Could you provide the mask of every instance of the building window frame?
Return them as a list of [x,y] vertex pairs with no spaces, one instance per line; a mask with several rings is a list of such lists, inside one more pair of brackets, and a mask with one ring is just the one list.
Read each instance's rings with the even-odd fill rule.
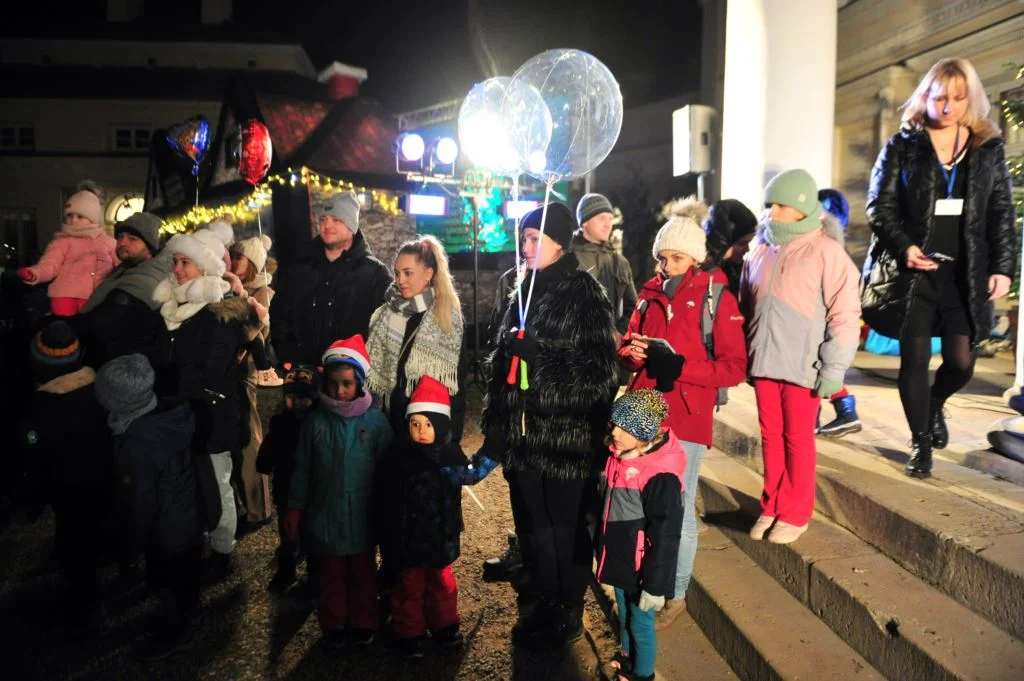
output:
[[145,152],[149,150],[154,127],[150,125],[134,124],[114,124],[109,127],[109,146],[111,151],[125,153]]
[[17,265],[28,265],[40,256],[38,232],[38,218],[34,209],[27,208],[1,207],[0,212],[0,244],[15,248]]
[[2,122],[0,125],[0,150],[9,151],[34,151],[36,148],[36,143],[35,124],[27,122]]

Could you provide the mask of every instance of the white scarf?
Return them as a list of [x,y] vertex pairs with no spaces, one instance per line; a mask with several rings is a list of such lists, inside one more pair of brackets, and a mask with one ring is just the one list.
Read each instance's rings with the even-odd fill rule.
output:
[[173,275],[156,286],[152,299],[161,304],[160,312],[169,331],[174,331],[208,304],[221,301],[230,288],[230,284],[220,277],[209,275],[200,276],[180,285],[176,285]]

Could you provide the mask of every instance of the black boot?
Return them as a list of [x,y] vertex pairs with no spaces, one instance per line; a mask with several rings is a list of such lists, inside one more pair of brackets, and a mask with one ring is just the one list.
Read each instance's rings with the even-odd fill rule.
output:
[[525,642],[544,632],[547,628],[551,620],[556,616],[557,604],[550,598],[542,597],[529,604],[521,604],[519,610],[519,617],[512,629],[512,639],[516,642]]
[[508,549],[502,556],[485,560],[483,567],[483,581],[488,582],[506,582],[514,580],[519,574],[523,565],[518,537],[513,533],[508,534]]
[[948,445],[949,435],[944,415],[943,404],[936,404],[933,398],[929,423],[932,439],[932,447],[935,449],[944,449]]
[[289,552],[284,552],[279,549],[277,558],[278,560],[278,567],[268,586],[268,591],[272,593],[282,593],[288,589],[296,580],[296,556]]
[[529,648],[535,650],[552,650],[562,648],[581,638],[583,634],[583,626],[582,622],[583,604],[571,605],[563,603],[557,603],[547,614],[541,626],[531,630],[521,638],[522,643]]
[[234,567],[231,553],[226,554],[213,551],[206,560],[201,579],[202,583],[206,585],[212,585],[223,581],[234,573]]
[[911,458],[906,465],[905,470],[907,475],[912,477],[925,478],[931,477],[932,463],[932,437],[930,433],[921,433],[913,435]]

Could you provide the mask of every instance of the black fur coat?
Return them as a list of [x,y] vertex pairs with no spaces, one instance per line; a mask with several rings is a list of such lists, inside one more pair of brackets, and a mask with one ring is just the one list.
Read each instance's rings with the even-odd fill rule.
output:
[[[514,290],[496,332],[495,349],[490,362],[491,375],[481,423],[489,455],[501,461],[508,470],[529,470],[560,479],[587,479],[604,447],[611,400],[617,387],[616,339],[612,308],[599,283],[588,273],[579,271],[575,256],[569,253],[539,273],[526,325],[539,343],[538,357],[528,368],[529,390],[524,391],[506,382],[511,360],[510,346],[502,338],[505,331],[518,326],[518,312]],[[530,278],[522,285],[525,298]]]

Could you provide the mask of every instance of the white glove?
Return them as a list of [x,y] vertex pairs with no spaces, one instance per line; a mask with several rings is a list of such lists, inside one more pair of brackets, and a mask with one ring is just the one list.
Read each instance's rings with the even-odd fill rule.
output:
[[665,604],[665,596],[654,596],[645,591],[642,591],[639,601],[638,606],[640,610],[646,612],[652,610],[658,611],[662,610]]

